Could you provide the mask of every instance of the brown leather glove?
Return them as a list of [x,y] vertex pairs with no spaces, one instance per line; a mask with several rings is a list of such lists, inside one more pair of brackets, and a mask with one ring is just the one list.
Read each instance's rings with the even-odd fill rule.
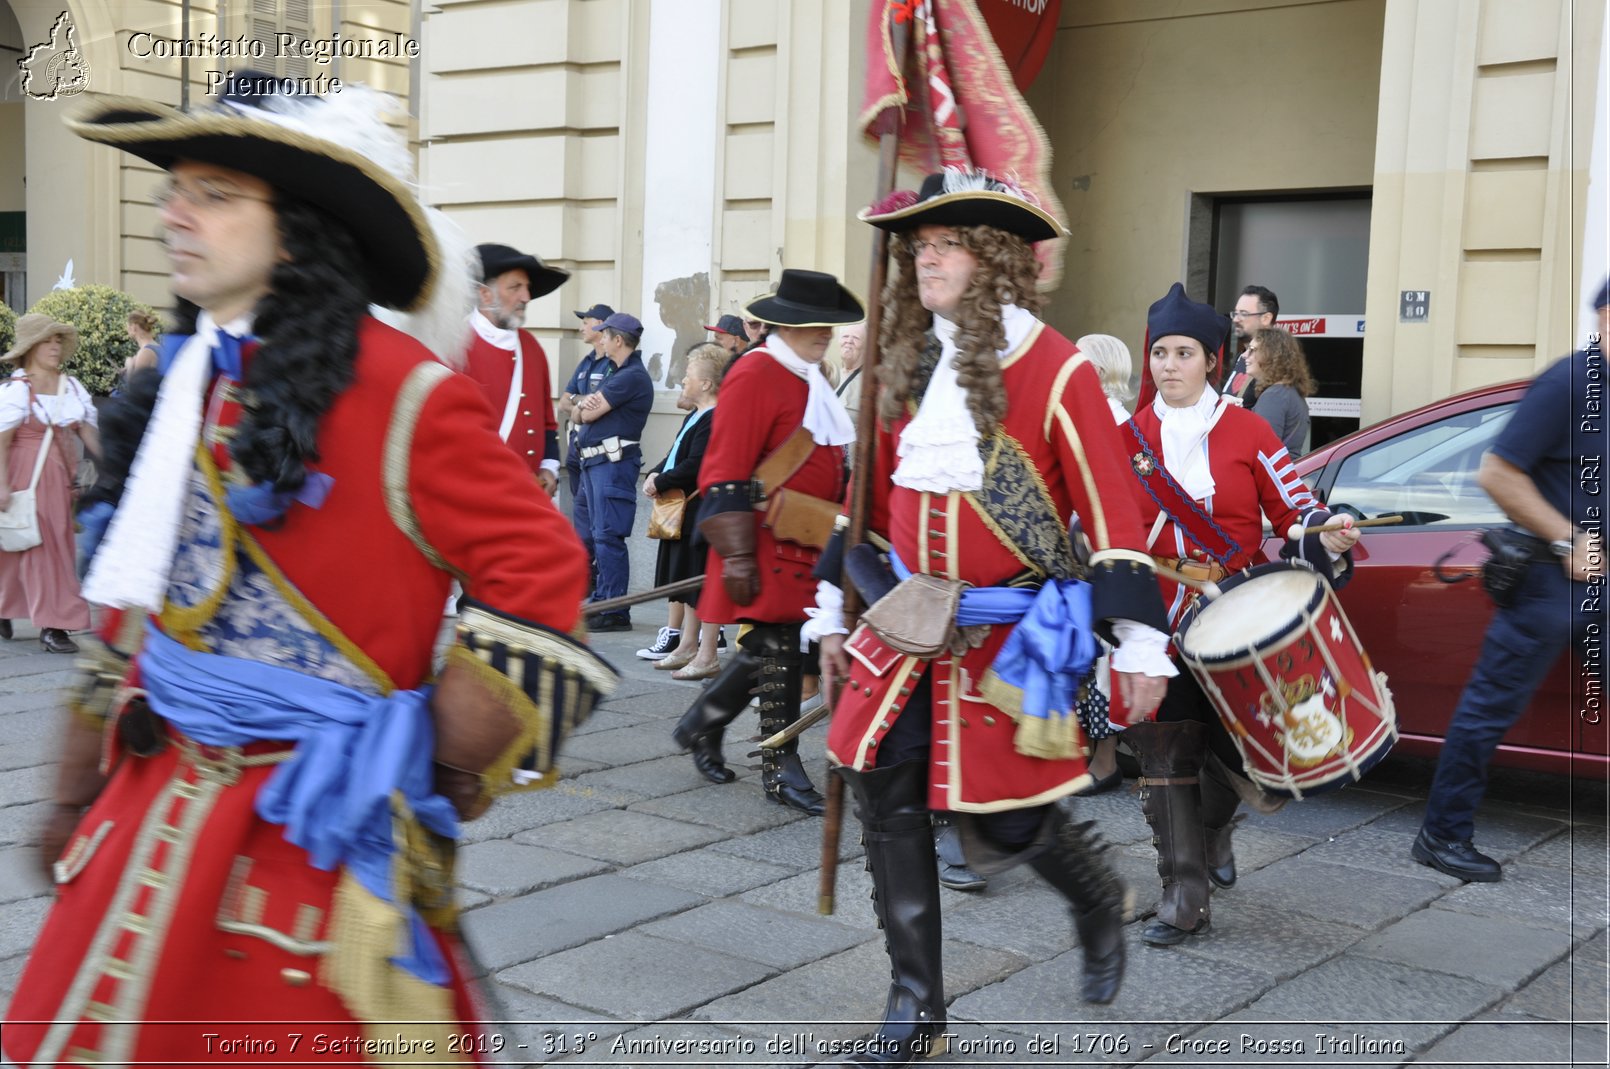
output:
[[733,510],[715,514],[700,520],[699,529],[722,559],[722,582],[728,596],[736,605],[747,606],[758,597],[760,590],[759,570],[755,560],[756,520],[754,512]]
[[55,802],[40,831],[40,861],[47,878],[53,880],[53,865],[61,856],[88,806],[96,799],[107,780],[100,768],[103,732],[86,723],[79,715],[67,714],[60,764],[58,770]]
[[484,792],[481,777],[477,774],[451,767],[438,762],[434,764],[434,787],[436,792],[446,798],[454,807],[460,819],[465,822],[472,821],[484,814],[491,805],[491,798]]

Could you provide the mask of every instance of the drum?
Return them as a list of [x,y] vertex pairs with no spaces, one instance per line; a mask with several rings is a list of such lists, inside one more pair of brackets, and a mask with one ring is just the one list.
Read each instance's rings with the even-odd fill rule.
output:
[[1270,794],[1298,799],[1356,782],[1390,750],[1397,737],[1395,710],[1384,673],[1375,671],[1329,584],[1309,568],[1282,562],[1262,565],[1221,582],[1219,597],[1198,599],[1182,619],[1175,641],[1179,653],[1203,688],[1242,755],[1247,776]]

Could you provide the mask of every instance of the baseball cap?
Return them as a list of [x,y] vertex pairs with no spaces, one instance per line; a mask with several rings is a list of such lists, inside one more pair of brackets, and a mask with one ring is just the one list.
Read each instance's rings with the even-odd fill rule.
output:
[[601,328],[615,330],[625,334],[637,336],[641,335],[643,331],[643,326],[637,318],[628,313],[618,312],[608,316]]
[[737,337],[745,337],[745,333],[742,319],[738,315],[727,314],[720,317],[715,325],[705,325],[705,329],[717,333],[725,334]]
[[574,311],[575,316],[579,319],[593,318],[600,320],[606,320],[614,314],[614,310],[606,304],[599,303],[584,311]]

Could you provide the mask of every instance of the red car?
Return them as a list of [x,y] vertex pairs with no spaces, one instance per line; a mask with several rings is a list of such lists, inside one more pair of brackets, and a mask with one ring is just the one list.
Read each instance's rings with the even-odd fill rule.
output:
[[[1529,383],[1523,380],[1469,391],[1386,420],[1315,450],[1296,463],[1297,470],[1330,508],[1367,518],[1397,512],[1405,522],[1366,530],[1356,574],[1339,597],[1375,666],[1387,673],[1399,720],[1401,753],[1434,755],[1475,662],[1493,609],[1474,574],[1487,553],[1477,540],[1481,530],[1507,521],[1476,481],[1482,458],[1512,414]],[[1606,725],[1601,711],[1592,723],[1577,714],[1587,705],[1571,695],[1571,657],[1562,657],[1517,723],[1507,733],[1493,761],[1499,765],[1604,778],[1610,774]],[[1265,549],[1273,559],[1280,543],[1272,540]],[[1449,585],[1437,576],[1446,578],[1471,577]]]

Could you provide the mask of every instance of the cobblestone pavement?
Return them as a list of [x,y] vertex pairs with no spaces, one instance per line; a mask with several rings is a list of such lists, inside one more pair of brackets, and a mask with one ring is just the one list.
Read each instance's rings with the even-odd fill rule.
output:
[[[1075,995],[1081,953],[1062,900],[1024,869],[999,876],[983,896],[944,891],[946,980],[953,1049],[935,1065],[1606,1065],[1606,807],[1604,786],[1532,775],[1500,774],[1479,821],[1478,844],[1506,863],[1501,884],[1467,886],[1408,859],[1430,772],[1425,762],[1393,758],[1361,786],[1248,819],[1237,830],[1238,886],[1216,894],[1212,932],[1174,950],[1145,948],[1131,923],[1129,967],[1121,997],[1109,1007],[1084,1006]],[[661,608],[639,608],[637,632],[600,636],[599,649],[626,673],[620,691],[571,739],[558,787],[506,800],[465,830],[459,868],[465,936],[488,980],[501,1048],[494,1064],[803,1066],[825,1061],[831,1044],[863,1035],[880,1014],[888,974],[852,816],[846,822],[834,915],[817,914],[821,823],[765,801],[751,770],[727,786],[707,785],[670,741],[669,728],[697,691],[635,658]],[[69,659],[40,652],[33,630],[20,625],[17,639],[0,647],[0,997],[9,997],[49,899],[29,845],[48,798],[56,731],[55,692],[68,676]],[[1129,790],[1076,802],[1080,817],[1097,819],[1143,911],[1160,893],[1149,833]],[[727,744],[728,760],[741,767],[755,719],[742,717]],[[802,753],[821,755],[823,728],[807,733]],[[822,759],[806,760],[820,784]]]

